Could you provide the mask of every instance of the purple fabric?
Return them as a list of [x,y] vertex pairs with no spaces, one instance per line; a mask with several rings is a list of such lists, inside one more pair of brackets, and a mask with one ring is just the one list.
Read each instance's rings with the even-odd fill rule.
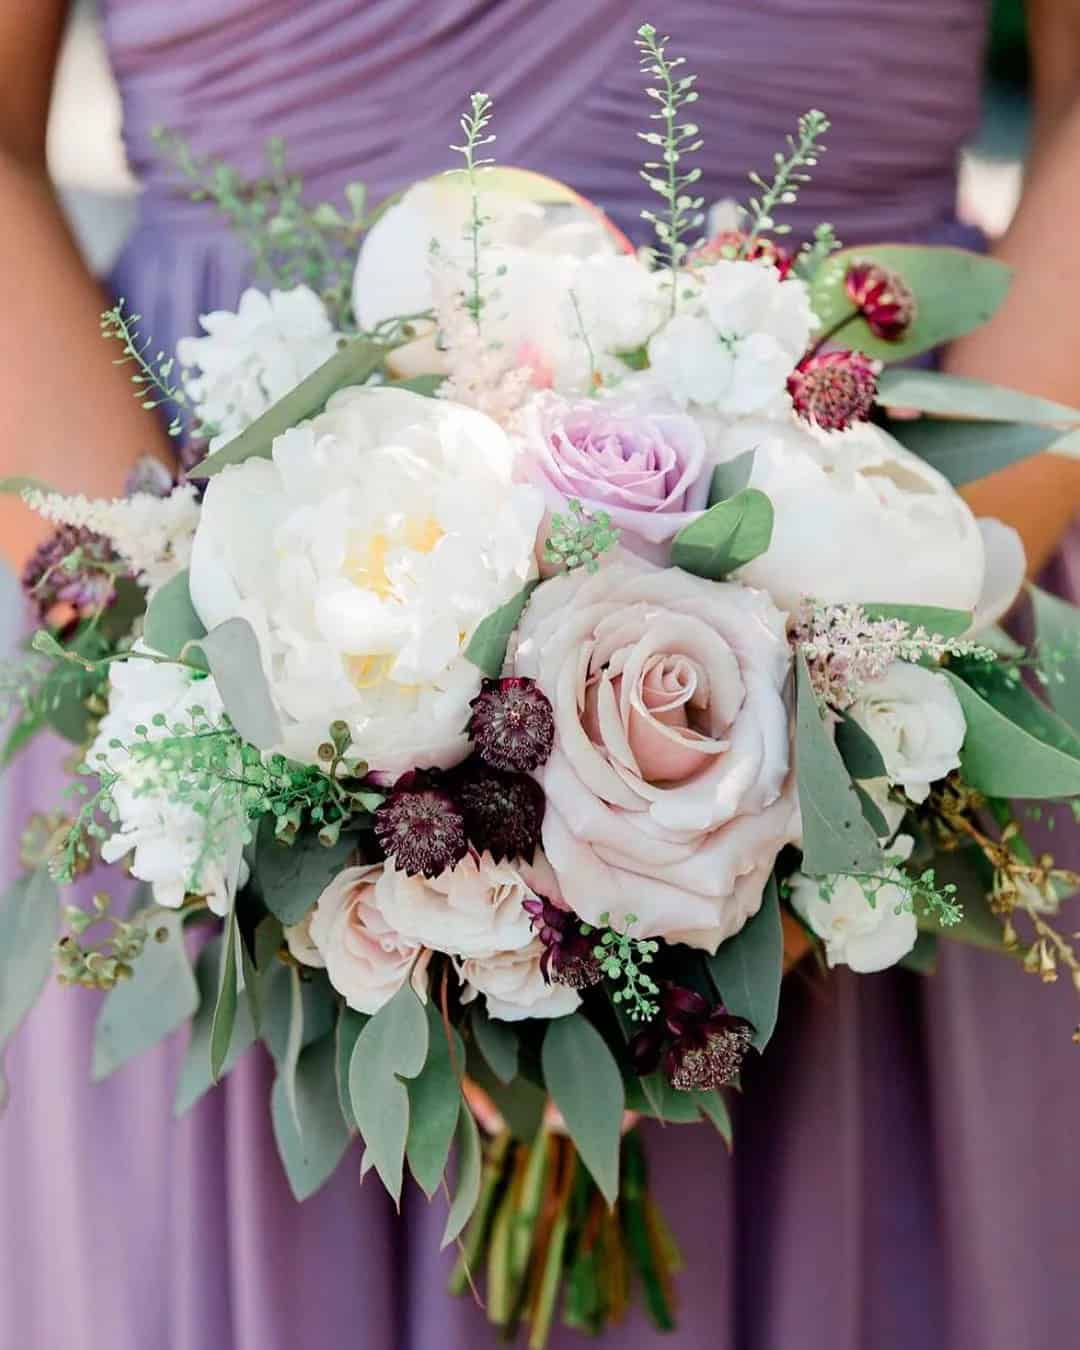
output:
[[[680,1332],[661,1340],[638,1317],[604,1343],[697,1350],[1047,1350],[1077,1342],[1080,1182],[1073,1126],[1080,1104],[1070,988],[1042,988],[1004,959],[949,947],[937,978],[798,974],[786,981],[780,1029],[767,1057],[747,1073],[732,1159],[708,1127],[650,1131],[656,1188],[686,1250]],[[301,1207],[292,1202],[275,1155],[268,1117],[269,1062],[260,1048],[179,1124],[170,1115],[183,1035],[96,1087],[87,1081],[95,995],[51,987],[8,1055],[13,1101],[0,1127],[0,1350],[291,1350],[299,1345],[384,1350],[478,1350],[498,1343],[472,1303],[443,1295],[447,1261],[437,1253],[445,1206],[409,1194],[402,1223],[374,1180],[361,1188],[356,1148],[324,1191]],[[282,133],[315,192],[337,192],[347,176],[366,176],[375,195],[439,168],[466,91],[486,87],[496,98],[500,158],[563,176],[633,229],[639,202],[635,129],[644,122],[630,35],[642,12],[617,0],[302,0],[105,0],[105,23],[124,99],[129,154],[146,185],[143,219],[112,283],[136,305],[162,347],[194,329],[196,313],[237,300],[245,258],[206,209],[188,206],[154,156],[148,128],[161,121],[188,134],[196,146],[250,166],[265,135]],[[830,150],[794,221],[799,228],[830,217],[844,239],[943,235],[952,212],[954,156],[975,118],[983,0],[688,0],[655,6],[701,77],[707,196],[742,196],[745,170],[765,167],[799,111],[821,102],[835,121]],[[46,745],[19,766],[5,817],[5,870],[15,870],[15,839],[27,809],[56,802],[61,749]],[[558,1331],[553,1350],[581,1343]]]

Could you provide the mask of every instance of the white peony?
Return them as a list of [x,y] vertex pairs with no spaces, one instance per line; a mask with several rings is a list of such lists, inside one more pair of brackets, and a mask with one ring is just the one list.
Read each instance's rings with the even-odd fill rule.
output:
[[285,931],[291,953],[304,964],[325,968],[331,985],[344,997],[349,1007],[371,1015],[384,1006],[410,977],[419,996],[424,997],[431,954],[393,930],[377,904],[378,885],[383,873],[383,864],[344,868],[328,885],[305,920]]
[[858,973],[872,973],[896,964],[913,948],[917,937],[917,922],[908,902],[908,891],[898,864],[910,857],[913,841],[910,836],[897,836],[888,856],[890,865],[885,875],[896,880],[886,880],[877,888],[872,905],[857,877],[844,875],[823,880],[796,872],[791,879],[790,901],[794,909],[825,944],[826,958],[830,968],[843,963]]
[[286,291],[272,290],[269,295],[252,288],[242,293],[236,313],[222,309],[199,317],[207,336],[182,338],[176,346],[179,363],[201,372],[187,374],[184,384],[203,424],[212,428],[211,451],[230,441],[334,354],[339,338],[319,297],[305,285]]
[[376,901],[386,921],[403,937],[418,944],[461,958],[485,958],[529,947],[534,939],[530,916],[523,907],[524,901],[537,898],[526,865],[507,862],[495,863],[488,852],[480,855],[471,854],[451,869],[430,880],[420,875],[410,876],[388,865],[375,886]]
[[[510,171],[481,185],[483,330],[484,340],[518,366],[529,367],[535,384],[568,392],[591,392],[593,372],[609,383],[627,373],[615,352],[641,347],[664,315],[660,279],[632,254],[622,251],[618,238],[600,214],[560,185],[536,175]],[[440,290],[448,285],[471,294],[472,246],[469,227],[473,201],[466,177],[458,172],[416,184],[367,233],[359,255],[354,282],[353,307],[361,325],[368,329],[393,318],[437,307]],[[431,371],[454,373],[453,351],[439,352],[433,333],[394,353],[393,364],[403,375]],[[521,194],[524,186],[539,199]]]
[[851,602],[899,603],[974,610],[982,595],[988,568],[983,534],[970,509],[945,477],[877,427],[865,422],[844,433],[815,433],[790,419],[783,421],[750,420],[708,428],[710,447],[721,461],[755,449],[750,485],[768,495],[775,513],[770,548],[738,572],[739,580],[767,590],[777,605],[792,612],[806,596],[827,604]]
[[757,413],[784,403],[787,378],[805,350],[816,322],[803,281],[781,279],[775,267],[750,261],[718,261],[680,284],[680,293],[693,286],[681,309],[648,342],[651,375],[682,405],[697,404],[733,416]]
[[[179,799],[168,782],[159,786],[154,759],[131,755],[129,746],[143,739],[135,727],[146,727],[146,740],[154,741],[169,736],[177,723],[190,727],[193,708],[203,709],[200,719],[216,724],[224,709],[212,677],[198,678],[186,667],[134,657],[111,664],[109,707],[86,758],[91,768],[108,770],[120,776],[111,792],[117,815],[114,832],[102,843],[101,854],[106,862],[115,862],[131,852],[130,870],[135,877],[151,884],[156,903],[176,909],[189,893],[205,895],[213,913],[227,915],[238,887],[245,883],[249,872],[241,854],[248,832],[247,817],[223,815],[220,810],[200,811],[214,800],[212,791]],[[168,725],[156,726],[153,719],[160,714]]]
[[470,1002],[479,995],[484,996],[489,1016],[497,1020],[516,1021],[528,1018],[557,1018],[573,1012],[581,1002],[578,991],[564,983],[545,981],[540,962],[545,949],[537,939],[526,947],[477,959],[463,960],[459,966],[459,975],[466,987],[462,1002]]
[[921,803],[929,794],[930,786],[960,765],[959,753],[967,730],[960,702],[945,675],[905,661],[895,661],[882,678],[866,682],[848,713],[874,741],[884,762],[889,783],[902,788],[910,800]]
[[375,769],[395,773],[417,765],[446,767],[463,758],[469,746],[464,730],[482,674],[463,654],[480,621],[520,591],[535,569],[535,538],[543,507],[538,490],[512,482],[513,450],[501,428],[480,413],[401,390],[352,388],[332,396],[324,413],[275,439],[271,460],[251,459],[210,480],[192,552],[190,580],[193,605],[208,628],[239,615],[250,621],[258,637],[267,678],[284,726],[283,751],[311,763],[333,720],[349,724],[355,751]]

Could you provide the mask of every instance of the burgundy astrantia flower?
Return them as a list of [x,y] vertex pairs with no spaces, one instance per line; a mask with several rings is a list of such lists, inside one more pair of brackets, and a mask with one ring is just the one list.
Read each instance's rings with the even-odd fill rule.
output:
[[[722,260],[733,261],[739,259],[747,237],[744,232],[737,230],[724,230],[717,233],[689,255],[688,262],[692,265],[698,263],[705,264]],[[794,259],[790,253],[772,240],[759,235],[754,240],[745,256],[750,260],[764,259],[775,266],[781,277],[785,278],[791,269]]]
[[484,679],[480,693],[469,704],[473,710],[467,730],[483,760],[494,768],[509,771],[526,772],[536,769],[548,759],[554,740],[554,721],[550,702],[532,679],[509,677],[501,679]]
[[22,588],[37,610],[39,620],[43,622],[58,605],[71,606],[77,618],[100,611],[112,602],[120,559],[107,538],[85,528],[63,525],[38,547],[25,565],[21,578]]
[[828,430],[846,430],[856,422],[868,420],[874,404],[881,364],[859,352],[844,350],[832,350],[805,357],[788,377],[787,386],[797,413],[806,420]]
[[474,756],[447,776],[447,789],[463,815],[465,831],[469,844],[479,852],[489,851],[495,861],[518,858],[531,862],[540,839],[545,807],[545,796],[539,784],[526,774],[504,772],[494,768]]
[[885,341],[895,341],[903,337],[917,313],[914,294],[898,274],[874,262],[864,260],[854,262],[849,266],[844,279],[845,288],[849,297],[876,337]]
[[522,902],[530,916],[533,927],[544,948],[540,963],[541,974],[548,983],[557,982],[579,989],[598,983],[602,975],[600,964],[594,953],[595,939],[582,933],[580,922],[573,913],[554,904],[548,899],[540,897]]
[[453,867],[465,857],[468,848],[462,811],[448,792],[439,784],[435,775],[412,771],[399,778],[390,794],[375,812],[374,830],[381,847],[397,868],[409,875],[420,874],[430,879]]
[[711,1005],[697,992],[681,986],[667,985],[661,995],[661,1018],[652,1026],[635,1036],[629,1048],[636,1073],[643,1075],[651,1073],[662,1065],[673,1086],[680,1090],[707,1090],[721,1087],[731,1082],[738,1072],[753,1035],[752,1023],[728,1012],[723,1004]]

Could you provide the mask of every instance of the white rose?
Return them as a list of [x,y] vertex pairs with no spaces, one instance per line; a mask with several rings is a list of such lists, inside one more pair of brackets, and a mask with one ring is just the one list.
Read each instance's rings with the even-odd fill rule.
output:
[[531,944],[533,935],[530,917],[522,903],[537,896],[528,879],[529,871],[525,865],[508,862],[495,863],[489,854],[469,854],[462,862],[433,879],[409,875],[388,865],[376,885],[376,898],[381,912],[396,931],[414,942],[457,957],[480,958],[523,949]]
[[[918,932],[915,914],[909,909],[908,890],[898,867],[890,865],[885,875],[897,879],[881,882],[871,902],[857,877],[844,875],[823,880],[795,873],[791,879],[790,901],[793,907],[817,936],[825,942],[826,957],[830,967],[845,963],[856,973],[872,973],[896,964],[914,947]],[[902,862],[910,856],[913,841],[908,835],[897,836],[889,855],[890,864]]]
[[[627,371],[614,353],[642,345],[664,315],[658,277],[639,261],[596,209],[553,180],[515,169],[484,176],[481,182],[483,331],[485,339],[517,364],[531,368],[535,383],[568,392],[590,392],[593,368],[609,383]],[[471,291],[472,245],[468,226],[474,204],[466,176],[452,172],[415,185],[366,233],[354,277],[354,311],[366,329],[397,316],[430,310],[438,299],[431,269],[466,292]],[[394,353],[393,364],[402,374],[450,371],[453,357],[440,352],[432,333]]]
[[545,949],[537,939],[526,947],[481,958],[466,959],[459,964],[459,975],[466,987],[462,1001],[468,1003],[479,994],[485,997],[488,1014],[496,1020],[516,1021],[528,1018],[557,1018],[573,1012],[580,1004],[579,993],[567,984],[545,980],[540,963]]
[[383,871],[382,864],[345,868],[322,892],[307,922],[309,940],[321,959],[313,960],[298,926],[285,932],[292,952],[307,965],[324,965],[331,984],[345,999],[348,1005],[361,1013],[374,1014],[389,1001],[411,975],[419,996],[424,997],[430,953],[396,932],[383,915],[377,902],[378,884]]
[[866,682],[848,713],[867,732],[881,753],[889,782],[902,788],[913,802],[922,802],[928,796],[931,784],[944,778],[961,763],[959,754],[967,730],[960,702],[947,678],[938,672],[905,661],[894,661],[882,678]]
[[284,726],[282,750],[300,760],[312,763],[332,721],[342,719],[351,728],[354,751],[374,768],[395,774],[416,765],[448,767],[466,755],[468,703],[478,691],[482,674],[463,654],[480,621],[517,593],[535,570],[535,538],[543,507],[539,491],[511,481],[514,452],[501,428],[479,413],[401,390],[352,388],[333,395],[324,413],[275,439],[272,460],[254,459],[226,469],[210,481],[192,551],[190,578],[192,602],[207,628],[242,615],[257,633],[269,686]]
[[182,365],[199,369],[200,375],[188,374],[184,384],[203,423],[213,428],[210,450],[230,441],[334,354],[339,340],[320,298],[305,285],[286,291],[273,290],[267,295],[253,288],[243,292],[236,313],[220,310],[199,317],[207,336],[182,338],[177,345],[177,357]]
[[651,373],[679,403],[702,405],[732,416],[759,412],[786,398],[786,379],[804,352],[816,322],[804,283],[796,279],[782,280],[774,267],[750,261],[717,261],[686,282],[680,281],[680,292],[696,284],[693,296],[683,299],[683,306],[649,342],[648,349]]
[[[143,740],[155,742],[171,735],[174,726],[192,727],[193,709],[200,708],[199,722],[219,723],[224,708],[212,678],[197,678],[188,667],[133,657],[110,665],[109,707],[87,756],[88,765],[120,775],[111,792],[117,815],[113,832],[100,846],[103,860],[114,863],[131,852],[130,870],[135,877],[150,884],[157,904],[177,909],[187,894],[204,894],[213,913],[227,915],[238,887],[247,882],[248,870],[241,853],[249,830],[246,816],[223,817],[220,810],[214,811],[212,836],[208,831],[208,817],[197,808],[207,806],[213,790],[191,790],[181,798],[171,777],[161,778],[153,757],[130,754],[130,746]],[[164,716],[168,725],[154,725],[154,716]],[[146,728],[145,736],[135,732],[139,726]]]
[[753,420],[709,428],[710,445],[721,461],[755,449],[750,485],[769,496],[775,513],[770,547],[736,574],[748,584],[766,589],[778,606],[793,612],[805,596],[826,604],[862,602],[917,604],[973,611],[982,594],[987,567],[983,535],[970,509],[945,477],[874,425],[864,423],[844,433],[815,433],[791,419],[782,422]]

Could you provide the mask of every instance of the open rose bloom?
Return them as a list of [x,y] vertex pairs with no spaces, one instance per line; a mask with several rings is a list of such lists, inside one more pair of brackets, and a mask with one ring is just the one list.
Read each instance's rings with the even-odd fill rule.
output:
[[[22,699],[7,755],[48,724],[74,741],[87,779],[74,807],[34,822],[23,847],[33,871],[0,903],[0,946],[21,970],[45,969],[56,891],[95,862],[123,863],[140,884],[131,914],[70,910],[55,954],[64,980],[109,991],[94,1059],[100,1077],[201,990],[183,1092],[207,1089],[259,1038],[275,1058],[274,1137],[297,1196],[326,1185],[347,1153],[399,1197],[407,1171],[432,1196],[456,1155],[446,1240],[463,1246],[501,1322],[520,1316],[543,1345],[562,1289],[570,1321],[597,1331],[614,1315],[583,1263],[590,1252],[640,1275],[664,1324],[673,1258],[652,1208],[639,1224],[645,1175],[637,1116],[729,1128],[725,1094],[783,1017],[785,953],[817,949],[804,977],[931,963],[938,940],[973,935],[1048,982],[1080,970],[1066,898],[1080,882],[1048,849],[1031,824],[1080,794],[1076,612],[1054,596],[1031,591],[1036,638],[1028,651],[1000,628],[1024,584],[1024,547],[1007,523],[976,519],[958,489],[1009,459],[1052,445],[1065,454],[1080,411],[911,365],[936,343],[964,335],[1001,302],[1007,270],[987,257],[891,244],[839,251],[824,226],[811,241],[777,235],[757,205],[699,246],[691,88],[647,25],[637,39],[652,94],[641,192],[655,205],[654,246],[638,248],[569,186],[487,162],[491,100],[475,94],[459,129],[463,168],[412,186],[370,220],[357,189],[302,216],[321,244],[293,257],[296,222],[248,184],[272,218],[259,256],[308,284],[247,291],[181,343],[179,387],[167,357],[141,371],[188,418],[190,479],[173,487],[143,471],[120,500],[93,501],[14,483],[58,531],[35,555],[24,584],[45,625],[11,685]],[[778,214],[815,164],[828,123],[814,111],[800,121],[793,172],[774,192]],[[105,326],[130,344],[132,319],[117,306]],[[22,1013],[0,988],[2,1034]]]

